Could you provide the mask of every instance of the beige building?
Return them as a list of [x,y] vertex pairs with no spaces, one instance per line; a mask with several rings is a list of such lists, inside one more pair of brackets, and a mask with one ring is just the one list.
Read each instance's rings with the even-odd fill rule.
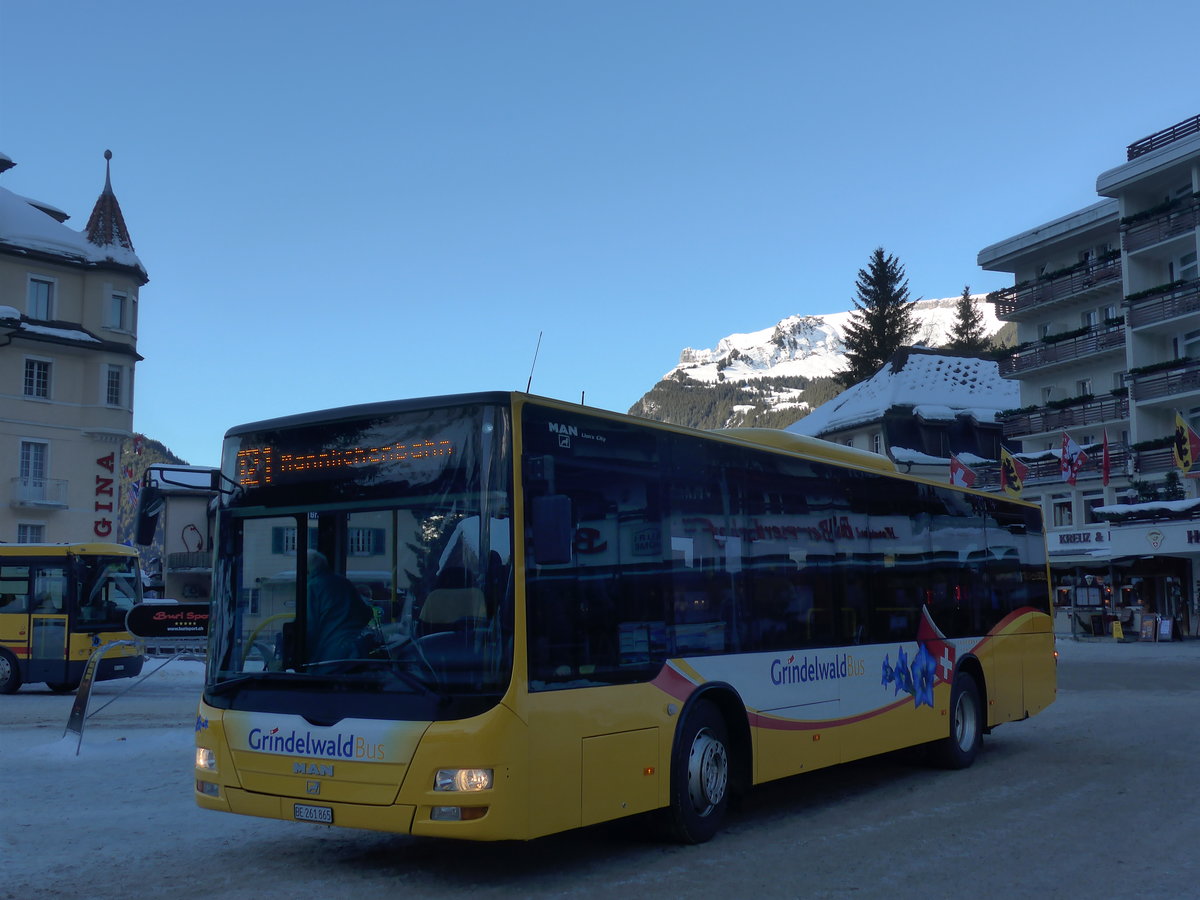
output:
[[[1196,257],[1200,244],[1200,119],[1199,115],[1127,146],[1125,161],[1098,176],[1095,189],[1103,200],[980,250],[977,261],[984,269],[1013,273],[1015,285],[990,296],[999,318],[1018,324],[1018,346],[1001,363],[1001,375],[1020,384],[1020,405],[1002,416],[1005,441],[1029,467],[1022,496],[1042,504],[1048,526],[1052,569],[1063,600],[1075,603],[1098,603],[1172,618],[1191,634],[1200,626],[1200,501],[1197,488],[1200,464],[1188,472],[1177,467],[1174,449],[1177,415],[1200,431],[1200,277]],[[1065,433],[1088,454],[1072,485],[1064,479],[1060,462]],[[1108,468],[1104,467],[1104,438],[1108,443]]]
[[0,153],[0,465],[6,470],[0,474],[0,542],[117,540],[122,504],[130,503],[128,474],[122,471],[122,450],[131,442],[134,397],[139,291],[149,278],[136,254],[108,175],[85,227],[79,231],[66,224],[71,216],[49,204],[17,194],[3,187],[3,174],[16,164]]

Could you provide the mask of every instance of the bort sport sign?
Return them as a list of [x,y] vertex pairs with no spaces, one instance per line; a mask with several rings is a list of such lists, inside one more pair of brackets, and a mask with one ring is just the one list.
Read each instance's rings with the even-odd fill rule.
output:
[[142,603],[131,608],[126,615],[126,629],[135,636],[141,638],[172,638],[199,637],[207,635],[209,620],[209,603]]

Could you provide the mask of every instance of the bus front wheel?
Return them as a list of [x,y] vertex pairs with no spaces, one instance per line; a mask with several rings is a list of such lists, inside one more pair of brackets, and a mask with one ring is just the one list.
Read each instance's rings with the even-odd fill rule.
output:
[[684,843],[703,843],[715,835],[722,823],[729,803],[731,770],[728,731],[723,717],[712,703],[700,699],[686,714],[678,729],[672,755],[670,779],[670,807],[666,810],[668,830],[673,837]]
[[960,671],[955,677],[952,685],[950,707],[950,734],[933,745],[933,759],[940,767],[951,769],[961,769],[969,767],[973,763],[981,748],[983,733],[983,709],[979,689],[973,676],[969,673]]
[[14,656],[4,649],[0,649],[0,694],[10,694],[16,692],[21,684],[21,678],[19,666]]

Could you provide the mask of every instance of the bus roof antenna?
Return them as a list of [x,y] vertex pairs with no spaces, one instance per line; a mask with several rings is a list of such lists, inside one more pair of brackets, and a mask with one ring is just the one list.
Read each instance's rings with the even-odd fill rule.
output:
[[527,383],[526,393],[530,392],[533,374],[537,359],[543,332],[539,330],[539,334],[529,376]]

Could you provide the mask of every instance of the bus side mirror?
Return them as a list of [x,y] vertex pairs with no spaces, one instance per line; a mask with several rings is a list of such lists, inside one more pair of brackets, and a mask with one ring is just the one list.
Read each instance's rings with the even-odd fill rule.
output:
[[165,505],[165,498],[161,490],[150,485],[142,486],[137,508],[135,528],[135,542],[141,546],[147,546],[153,543],[160,515]]
[[553,494],[534,497],[532,501],[532,530],[534,563],[540,565],[553,565],[570,563],[572,559],[573,527],[571,498],[565,495]]

